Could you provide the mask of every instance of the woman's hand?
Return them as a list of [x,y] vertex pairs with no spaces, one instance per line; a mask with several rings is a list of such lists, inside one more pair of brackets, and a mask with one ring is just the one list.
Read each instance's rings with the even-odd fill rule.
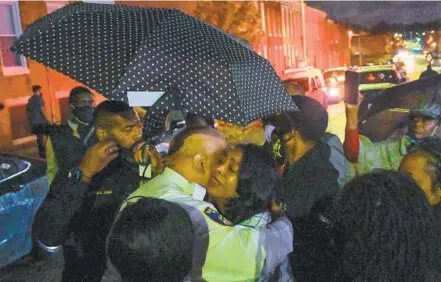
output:
[[280,217],[286,217],[286,214],[282,207],[282,203],[277,204],[276,200],[273,200],[271,204],[270,211],[272,215],[273,219]]
[[162,173],[164,167],[161,156],[160,155],[154,146],[150,146],[145,143],[142,142],[135,146],[133,150],[134,156],[134,160],[138,163],[144,165],[151,164],[154,175],[156,175]]

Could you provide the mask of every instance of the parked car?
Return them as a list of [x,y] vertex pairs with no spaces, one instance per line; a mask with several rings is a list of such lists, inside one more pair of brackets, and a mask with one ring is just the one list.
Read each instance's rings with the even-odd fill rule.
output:
[[361,114],[367,111],[372,101],[382,95],[384,90],[395,85],[400,84],[400,80],[396,71],[393,66],[389,65],[378,65],[376,66],[366,66],[353,68],[354,71],[360,73],[359,92],[364,96],[364,100],[360,107],[360,114]]
[[45,254],[49,256],[60,252],[61,247],[47,248],[38,244],[38,240],[33,235],[33,220],[38,210],[46,196],[49,190],[46,174],[46,164],[44,160],[35,159],[0,153],[0,269],[33,251],[37,254]]
[[327,102],[326,85],[321,70],[316,68],[310,67],[305,68],[285,70],[282,76],[282,80],[285,82],[292,82],[296,83],[302,87],[306,96],[310,97],[316,100],[322,104],[327,109]]
[[333,104],[340,103],[344,98],[344,89],[345,73],[347,69],[346,67],[335,68],[327,69],[323,71],[323,75],[326,85],[326,89],[328,101],[329,104]]

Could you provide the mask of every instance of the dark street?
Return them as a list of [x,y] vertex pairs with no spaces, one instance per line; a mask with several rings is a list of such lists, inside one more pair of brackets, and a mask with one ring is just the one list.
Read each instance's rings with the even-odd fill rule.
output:
[[38,261],[27,257],[20,260],[12,264],[5,268],[0,270],[0,282],[42,282],[57,281],[61,281],[61,275],[63,264],[63,260],[61,255],[51,259],[47,261]]

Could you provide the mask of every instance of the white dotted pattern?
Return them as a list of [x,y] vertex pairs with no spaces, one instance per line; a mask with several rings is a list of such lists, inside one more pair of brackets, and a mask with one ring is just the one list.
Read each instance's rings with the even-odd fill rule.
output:
[[148,135],[160,127],[164,120],[166,113],[173,109],[183,110],[184,114],[189,112],[244,125],[256,119],[265,117],[284,111],[297,109],[285,90],[270,63],[256,53],[246,44],[219,29],[177,10],[167,9],[143,8],[134,6],[76,3],[64,7],[33,23],[19,39],[11,50],[33,59],[82,83],[111,99],[127,102],[127,91],[163,91],[167,93],[149,110],[146,130]]

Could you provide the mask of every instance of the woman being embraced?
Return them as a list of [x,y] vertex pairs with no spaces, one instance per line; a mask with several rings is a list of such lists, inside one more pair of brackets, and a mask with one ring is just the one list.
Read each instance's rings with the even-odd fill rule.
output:
[[[263,148],[252,144],[240,145],[226,150],[213,167],[212,177],[208,186],[207,191],[210,196],[212,201],[220,212],[234,224],[258,228],[263,226],[272,221],[277,214],[276,210],[283,213],[280,208],[278,192],[281,183],[281,179],[274,156]],[[286,264],[279,266],[273,265],[267,261],[265,269],[269,272],[263,275],[269,276],[278,275],[278,277],[290,275]]]

